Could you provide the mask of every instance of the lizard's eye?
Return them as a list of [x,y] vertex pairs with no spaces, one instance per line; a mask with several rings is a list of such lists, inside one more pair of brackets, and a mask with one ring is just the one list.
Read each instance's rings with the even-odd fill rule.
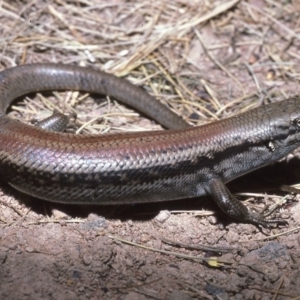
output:
[[293,122],[299,129],[300,127],[300,118],[296,118],[296,120],[295,118]]

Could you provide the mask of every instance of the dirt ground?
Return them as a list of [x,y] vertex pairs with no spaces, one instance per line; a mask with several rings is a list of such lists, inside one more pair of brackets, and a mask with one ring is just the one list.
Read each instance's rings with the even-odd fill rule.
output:
[[[226,217],[209,197],[162,203],[104,207],[60,205],[33,198],[16,191],[5,182],[5,173],[0,179],[0,299],[180,299],[300,299],[300,213],[299,196],[283,192],[280,186],[299,184],[300,152],[296,152],[281,161],[243,177],[228,184],[229,189],[248,205],[261,209],[266,204],[281,203],[281,207],[277,215],[288,221],[288,225],[266,229],[240,223]],[[169,0],[152,1],[56,0],[7,1],[0,1],[0,70],[17,65],[38,62],[48,62],[87,65],[121,76],[142,87],[194,125],[198,125],[231,116],[257,106],[299,95],[300,69],[300,1],[251,0],[247,1]],[[78,117],[68,130],[83,126],[82,134],[161,129],[159,125],[108,97],[67,91],[32,95],[22,98],[8,112],[13,117],[29,123],[46,118],[56,108],[66,113],[76,112]],[[201,245],[218,249],[205,248],[202,252]]]

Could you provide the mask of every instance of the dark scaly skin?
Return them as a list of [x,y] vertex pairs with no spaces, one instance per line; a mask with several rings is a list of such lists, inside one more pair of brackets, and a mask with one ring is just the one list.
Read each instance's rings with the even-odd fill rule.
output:
[[[0,168],[2,177],[17,189],[33,196],[50,201],[72,204],[115,204],[153,202],[195,197],[210,194],[224,212],[236,219],[265,226],[271,223],[278,223],[280,220],[266,219],[263,214],[249,211],[245,206],[232,196],[224,184],[239,176],[278,160],[300,146],[300,99],[295,98],[257,108],[237,116],[202,126],[191,128],[181,119],[142,90],[126,81],[108,74],[87,68],[50,64],[35,64],[8,69],[0,73]],[[101,136],[89,135],[76,135],[54,132],[23,124],[6,116],[5,112],[12,100],[19,96],[33,91],[54,90],[64,90],[71,89],[111,95],[149,115],[165,126],[171,128],[184,128],[162,131],[115,134]]]

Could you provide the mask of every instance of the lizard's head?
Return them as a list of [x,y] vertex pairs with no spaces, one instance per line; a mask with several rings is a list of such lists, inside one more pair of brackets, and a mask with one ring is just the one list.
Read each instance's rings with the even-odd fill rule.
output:
[[287,150],[290,151],[300,146],[300,97],[294,97],[281,102],[272,104],[266,107],[265,113],[268,120],[271,132],[271,141],[281,147],[288,148]]

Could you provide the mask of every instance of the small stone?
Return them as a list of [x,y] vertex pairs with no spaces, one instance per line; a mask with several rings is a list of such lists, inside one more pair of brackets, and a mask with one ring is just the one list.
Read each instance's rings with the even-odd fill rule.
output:
[[160,211],[158,215],[155,218],[155,220],[161,223],[163,223],[171,216],[171,212],[167,210],[162,210],[164,211]]

